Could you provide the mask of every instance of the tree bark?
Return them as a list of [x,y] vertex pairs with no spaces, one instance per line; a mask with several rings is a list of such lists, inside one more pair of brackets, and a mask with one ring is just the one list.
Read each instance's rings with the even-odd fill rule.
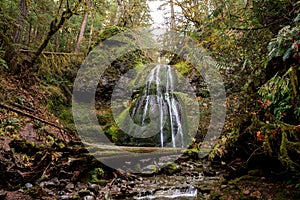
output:
[[175,28],[175,18],[174,5],[173,0],[170,0],[170,10],[171,14],[170,23],[170,28],[173,29]]
[[89,10],[91,6],[91,1],[89,0],[87,0],[87,10],[85,12],[81,25],[80,32],[79,32],[76,44],[75,53],[79,52],[81,43],[84,36],[84,34],[86,27],[88,19],[89,11]]
[[112,25],[117,26],[118,25],[121,15],[122,0],[117,0],[118,5],[117,6],[116,14],[114,22],[114,24]]
[[30,21],[29,23],[29,27],[28,28],[26,40],[25,45],[29,46],[28,45],[30,44],[31,36],[32,23]]
[[92,45],[93,30],[94,19],[92,15],[92,20],[90,29],[89,38],[88,46],[88,50],[89,52]]
[[40,56],[43,50],[45,49],[53,35],[62,27],[65,22],[66,21],[71,18],[74,13],[75,12],[77,11],[82,1],[83,0],[78,0],[72,9],[68,8],[70,7],[68,5],[67,8],[62,14],[59,20],[56,18],[52,21],[50,25],[50,29],[46,37],[36,52],[32,60],[31,61],[31,65],[35,65],[34,64],[39,56]]
[[55,38],[55,52],[58,52],[59,50],[59,33],[57,30]]
[[20,43],[20,42],[22,38],[24,27],[24,21],[27,17],[27,11],[26,0],[21,0],[20,3],[19,8],[20,12],[20,16],[19,14],[17,21],[18,21],[18,26],[15,32],[14,37],[14,43]]

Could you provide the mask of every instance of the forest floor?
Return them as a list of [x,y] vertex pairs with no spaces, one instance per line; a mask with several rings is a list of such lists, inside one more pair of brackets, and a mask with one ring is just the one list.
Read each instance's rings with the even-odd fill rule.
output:
[[[132,174],[108,168],[90,156],[76,136],[66,129],[64,123],[50,113],[47,101],[51,95],[40,85],[36,84],[29,86],[20,80],[0,75],[0,199],[14,200],[19,199],[25,200],[35,199],[145,199],[155,197],[162,199],[159,195],[163,195],[166,190],[176,192],[183,190],[191,196],[183,197],[179,195],[174,199],[279,199],[300,199],[300,189],[299,180],[278,178],[270,173],[264,173],[260,170],[253,170],[238,176],[230,176],[226,166],[216,169],[208,161],[184,159],[178,161],[173,167],[156,171],[152,174]],[[197,196],[193,195],[196,188]]]

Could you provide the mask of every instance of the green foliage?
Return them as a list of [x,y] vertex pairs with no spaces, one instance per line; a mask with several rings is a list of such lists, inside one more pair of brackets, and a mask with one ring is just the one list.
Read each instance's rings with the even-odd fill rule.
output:
[[260,88],[258,92],[263,98],[264,102],[268,101],[272,104],[270,108],[271,108],[271,113],[275,115],[278,120],[282,120],[287,117],[290,123],[298,123],[300,119],[299,111],[298,107],[299,105],[298,100],[299,102],[299,78],[298,74],[300,68],[296,67],[299,62],[299,52],[298,47],[300,44],[300,27],[297,23],[294,27],[288,26],[283,27],[278,33],[277,36],[272,39],[268,45],[268,52],[269,50],[268,58],[270,63],[276,58],[281,58],[288,66],[287,70],[284,75],[280,76],[279,72]]
[[118,34],[129,30],[129,29],[123,27],[113,26],[107,26],[101,30],[98,35],[96,41],[95,39],[95,44],[93,44],[92,48],[93,48],[100,44],[107,39],[111,38],[113,36]]
[[14,134],[18,133],[19,127],[20,127],[19,120],[17,119],[8,117],[4,120],[0,122],[0,135],[5,133]]
[[0,59],[0,71],[1,69],[1,68],[7,70],[9,69],[7,64],[6,61],[1,58]]
[[[252,121],[256,123],[257,133],[257,140],[262,141],[265,152],[279,160],[283,166],[292,171],[296,171],[299,167],[299,155],[300,139],[298,135],[296,125],[298,125],[300,121],[299,102],[299,61],[298,48],[300,41],[300,31],[299,24],[295,24],[294,26],[285,26],[279,30],[278,34],[272,39],[268,45],[268,59],[269,67],[273,67],[281,70],[272,77],[258,90],[258,94],[262,97],[261,108],[261,116]],[[277,58],[281,58],[283,62],[274,62]],[[298,15],[294,21],[298,21]],[[280,64],[284,66],[275,66]]]
[[268,49],[269,53],[268,57],[270,61],[271,60],[277,57],[282,57],[283,61],[286,61],[295,55],[298,54],[299,50],[298,51],[298,46],[300,46],[300,26],[298,26],[292,27],[288,25],[281,29],[276,37],[272,39],[268,45]]
[[289,80],[288,73],[281,77],[277,74],[267,82],[264,86],[259,89],[258,93],[263,97],[263,101],[266,102],[270,102],[272,105],[272,110],[277,119],[280,120],[286,115],[289,110],[293,107],[290,102],[291,98],[292,90],[292,88]]

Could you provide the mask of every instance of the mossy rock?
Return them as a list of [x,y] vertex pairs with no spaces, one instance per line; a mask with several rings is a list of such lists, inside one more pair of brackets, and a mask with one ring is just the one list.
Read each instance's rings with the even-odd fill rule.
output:
[[194,148],[192,149],[187,149],[185,150],[183,155],[185,156],[189,156],[187,157],[193,160],[195,160],[199,159],[199,150]]
[[181,171],[182,170],[181,166],[180,166],[173,162],[169,162],[164,165],[164,166],[161,170],[161,171],[163,174],[172,175],[176,173]]
[[95,47],[103,42],[107,39],[108,39],[113,36],[126,31],[127,29],[123,27],[113,26],[108,26],[106,27],[100,31],[99,35],[96,42],[93,44],[89,50],[91,50]]

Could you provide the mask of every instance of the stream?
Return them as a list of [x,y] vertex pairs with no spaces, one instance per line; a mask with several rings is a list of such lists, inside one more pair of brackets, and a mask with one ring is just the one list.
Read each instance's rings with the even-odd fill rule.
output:
[[[148,174],[129,174],[125,171],[124,174],[120,173],[114,178],[109,180],[105,180],[101,183],[94,184],[78,182],[69,182],[69,181],[56,178],[46,181],[39,182],[39,185],[49,198],[50,199],[59,199],[63,200],[70,199],[79,199],[90,200],[103,199],[107,200],[112,199],[147,200],[154,199],[176,199],[180,200],[197,199],[207,199],[211,191],[219,187],[222,177],[220,173],[211,169],[209,165],[189,161],[178,164],[173,163],[168,166],[168,165],[158,173]],[[26,187],[34,187],[30,184],[27,184]],[[24,192],[22,189],[18,191]]]
[[99,194],[105,198],[103,199],[134,199],[138,200],[155,199],[204,199],[208,197],[211,191],[217,188],[222,178],[220,173],[211,169],[209,165],[192,162],[183,162],[179,165],[173,163],[163,168],[159,174],[143,174],[135,175],[134,178],[126,178],[118,177],[114,179],[108,184],[100,190]]

